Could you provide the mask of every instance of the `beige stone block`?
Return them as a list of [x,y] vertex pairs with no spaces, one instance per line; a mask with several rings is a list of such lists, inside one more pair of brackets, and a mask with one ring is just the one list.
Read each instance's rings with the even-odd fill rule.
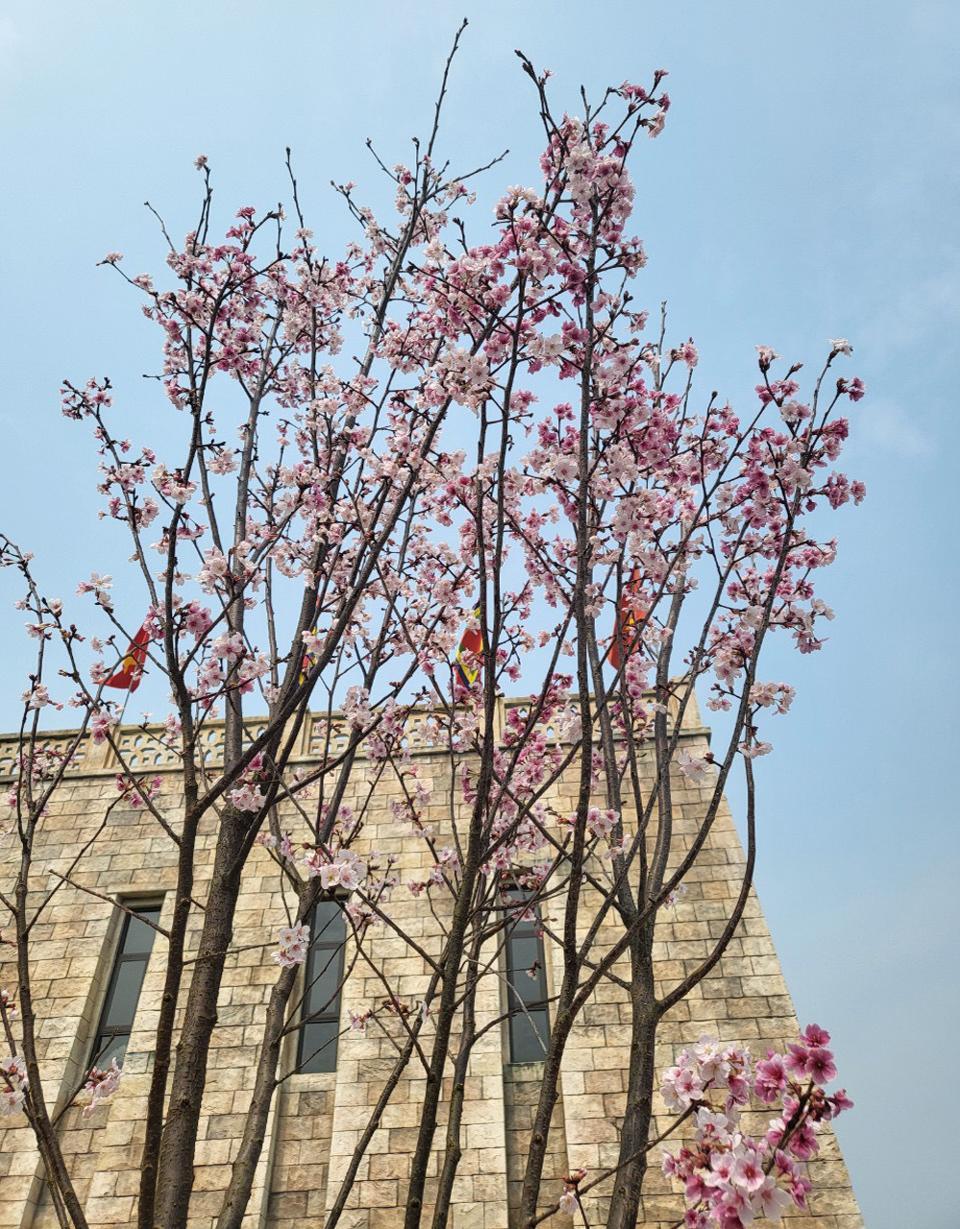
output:
[[127,1224],[133,1209],[133,1199],[128,1197],[108,1198],[89,1197],[86,1202],[85,1210],[90,1222],[97,1225]]

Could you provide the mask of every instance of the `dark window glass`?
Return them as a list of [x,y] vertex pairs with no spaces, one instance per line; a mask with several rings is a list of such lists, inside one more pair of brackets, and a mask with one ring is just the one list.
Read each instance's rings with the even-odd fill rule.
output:
[[142,919],[145,918],[157,925],[161,908],[157,905],[149,908],[137,908],[137,917],[127,915],[127,931],[123,947],[124,955],[142,955],[149,956],[156,936],[156,931]]
[[116,965],[102,1020],[102,1028],[120,1029],[130,1031],[138,1000],[145,972],[145,960],[139,956],[135,959],[123,959]]
[[89,1064],[105,1069],[114,1057],[122,1064],[132,1028],[136,1009],[156,931],[141,918],[158,924],[161,906],[159,902],[135,907],[140,917],[125,915],[118,948]]
[[114,1058],[122,1065],[129,1038],[129,1032],[120,1034],[101,1034],[97,1040],[94,1055],[91,1061],[91,1066],[95,1065],[102,1069],[108,1068]]
[[331,1072],[336,1069],[337,1039],[340,1028],[340,985],[343,975],[346,926],[341,907],[335,899],[317,902],[310,920],[311,942],[305,966],[305,989],[302,1007],[303,1023],[300,1032],[297,1070],[301,1072]]
[[508,1005],[512,1013],[509,1018],[510,1063],[522,1063],[540,1061],[544,1058],[549,1027],[543,941],[540,932],[540,917],[534,905],[528,916],[519,915],[515,907],[529,897],[527,893],[517,889],[510,892],[508,897],[511,909],[507,924],[506,949]]

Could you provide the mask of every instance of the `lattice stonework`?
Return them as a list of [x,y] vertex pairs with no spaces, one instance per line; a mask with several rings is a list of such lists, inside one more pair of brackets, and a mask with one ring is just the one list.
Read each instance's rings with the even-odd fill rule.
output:
[[[38,969],[39,1056],[49,1102],[75,1084],[99,1032],[115,1026],[108,999],[124,947],[124,922],[109,898],[159,903],[161,928],[172,914],[177,850],[143,808],[115,807],[84,865],[85,882],[107,900],[63,889],[38,928],[32,953]],[[364,1033],[346,1029],[334,1053],[280,1083],[245,1225],[253,1229],[300,1229],[323,1225],[396,1051],[378,1028]],[[254,1079],[257,1044],[274,975],[268,956],[287,915],[271,851],[257,846],[250,857],[237,910],[236,953],[227,958],[197,1153],[189,1229],[213,1229],[239,1143]],[[538,1064],[511,1065],[509,1031],[495,1026],[482,1033],[466,1081],[462,1157],[454,1190],[451,1229],[512,1229],[538,1086]],[[157,934],[124,1035],[125,1077],[117,1096],[85,1118],[74,1108],[59,1121],[64,1150],[90,1225],[100,1229],[134,1225],[152,1032],[163,988],[165,941]],[[544,1197],[557,1198],[562,1176],[580,1166],[592,1171],[614,1163],[629,1057],[626,1003],[618,986],[607,982],[587,1005],[568,1043],[544,1173]],[[760,1052],[794,1038],[798,1024],[759,904],[753,896],[726,956],[692,996],[669,1013],[662,1026],[657,1062],[666,1066],[678,1048],[707,1032]],[[66,870],[116,798],[118,766],[162,776],[161,798],[172,815],[177,807],[176,755],[163,743],[163,729],[119,731],[119,759],[103,745],[85,747],[45,819],[43,865]],[[743,872],[743,854],[729,813],[724,807],[687,881],[687,892],[657,926],[656,975],[669,984],[702,959],[727,918]],[[362,1164],[339,1229],[388,1229],[402,1225],[405,1192],[424,1092],[423,1070],[414,1062],[401,1079]],[[31,1134],[20,1116],[0,1117],[0,1229],[57,1229],[55,1212],[45,1199]],[[390,805],[401,797],[395,774],[378,777],[356,853],[393,852],[400,882],[426,878],[432,859],[423,841],[412,839]],[[445,723],[424,709],[409,727],[406,750],[417,756],[418,775],[433,789],[421,816],[444,845],[449,828],[453,769]],[[828,1133],[814,1172],[809,1213],[788,1218],[794,1229],[861,1229],[862,1224],[835,1138]],[[427,979],[421,957],[384,926],[370,933],[368,955],[413,1001]],[[331,1006],[319,1012],[314,1034],[325,1039],[336,1010],[342,1027],[384,994],[373,968],[358,960]],[[295,758],[306,770],[347,750],[352,732],[342,717],[315,714],[300,732]],[[399,926],[424,950],[439,951],[442,923],[423,899],[398,888],[389,907]],[[649,1173],[640,1226],[661,1229],[676,1224],[681,1205],[654,1162]],[[678,845],[686,843],[708,799],[708,786],[695,786],[678,774],[673,783]],[[573,763],[545,800],[548,813],[571,814],[575,806],[578,767]],[[213,840],[209,828],[198,843],[194,896],[202,902],[212,872]],[[500,980],[492,978],[477,993],[477,1028],[502,1012]],[[708,735],[695,711],[686,712],[682,744],[696,755],[706,751]],[[222,756],[222,723],[212,722],[200,734],[205,762],[214,768]],[[8,886],[16,869],[16,840],[0,837],[0,885]],[[603,1187],[584,1206],[592,1227],[606,1223]],[[0,775],[14,772],[17,740],[0,739]],[[554,948],[544,944],[546,991],[560,981]],[[12,948],[0,944],[0,984],[13,984]],[[295,845],[305,837],[291,805],[280,816]],[[502,703],[496,736],[509,737],[509,712],[523,700]],[[297,1062],[297,1037],[291,1034],[281,1060],[284,1074]],[[585,933],[597,903],[587,890],[582,900],[581,925]],[[545,731],[551,744],[572,736],[562,723]],[[556,1216],[549,1229],[574,1229],[572,1219]],[[187,948],[194,948],[200,912],[194,912]],[[57,748],[70,744],[68,731],[48,736]],[[371,764],[358,763],[357,780],[371,780]],[[560,929],[548,902],[543,925]]]
[[[11,777],[16,773],[21,744],[19,739],[14,737],[5,737],[0,740],[0,778]],[[37,745],[37,752],[51,751],[60,755],[67,755],[76,742],[75,736],[68,733],[41,735]],[[71,755],[67,771],[72,774],[83,772],[86,764],[86,740],[81,740]]]
[[[171,744],[169,737],[162,728],[124,730],[117,741],[118,755],[115,762],[133,772],[175,768],[180,758],[175,744]],[[223,763],[223,727],[221,723],[214,723],[200,729],[198,736],[201,762],[205,765],[213,768]],[[255,722],[249,727],[244,741],[247,746],[262,733],[265,727],[262,722]]]

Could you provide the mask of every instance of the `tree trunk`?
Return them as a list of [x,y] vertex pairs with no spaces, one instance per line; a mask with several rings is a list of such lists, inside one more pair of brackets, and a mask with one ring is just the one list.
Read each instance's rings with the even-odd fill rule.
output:
[[[27,1106],[29,1117],[51,1188],[60,1198],[76,1229],[87,1229],[87,1221],[68,1171],[54,1126],[51,1122],[45,1103],[35,1045],[35,1020],[27,942],[28,854],[24,852],[15,894],[16,940],[18,985],[22,1026],[22,1046],[27,1075]],[[55,1208],[58,1199],[54,1196]]]
[[239,1151],[233,1163],[230,1180],[215,1229],[240,1229],[250,1198],[257,1164],[262,1150],[270,1110],[276,1087],[276,1078],[288,1002],[296,980],[297,967],[284,968],[271,993],[251,1104],[245,1123]]
[[224,965],[224,955],[232,941],[232,925],[239,893],[244,833],[237,816],[228,809],[223,816],[215,857],[213,876],[206,904],[200,944],[186,1005],[183,1025],[177,1051],[169,1107],[160,1148],[157,1187],[156,1229],[186,1229],[194,1173],[193,1167],[210,1040],[217,1021],[217,1003]]
[[492,774],[492,733],[489,712],[492,706],[488,704],[488,719],[476,799],[472,810],[469,837],[459,894],[455,906],[442,967],[443,980],[434,1041],[427,1077],[420,1127],[411,1166],[404,1229],[419,1229],[423,1211],[423,1199],[428,1165],[437,1123],[437,1113],[442,1087],[443,1074],[449,1051],[450,1034],[457,1004],[459,974],[472,907],[473,892],[477,877],[483,821]]
[[649,1139],[655,1071],[655,1041],[659,1016],[658,1005],[655,999],[652,961],[653,921],[652,917],[642,928],[637,940],[631,946],[631,1031],[630,1056],[624,1120],[620,1136],[619,1169],[616,1175],[606,1229],[636,1229],[641,1193],[647,1167],[646,1145]]
[[439,1182],[432,1225],[432,1229],[445,1229],[448,1222],[455,1178],[462,1155],[461,1135],[462,1119],[469,1062],[476,1035],[475,1005],[477,988],[480,946],[479,933],[474,941],[469,963],[469,983],[465,992],[463,1008],[463,1034],[454,1067],[453,1084],[448,1112],[445,1151]]
[[557,1101],[562,1059],[572,1023],[573,1017],[561,1007],[551,1029],[549,1049],[545,1061],[538,1104],[531,1132],[527,1165],[525,1169],[518,1218],[519,1224],[525,1228],[535,1221],[553,1112]]
[[189,822],[184,827],[178,859],[177,895],[169,936],[166,968],[154,1049],[154,1064],[147,1101],[145,1138],[141,1159],[141,1172],[137,1213],[137,1229],[153,1229],[157,1190],[158,1163],[164,1120],[164,1106],[168,1083],[177,1006],[182,986],[184,945],[193,889],[193,862],[195,851],[196,824]]

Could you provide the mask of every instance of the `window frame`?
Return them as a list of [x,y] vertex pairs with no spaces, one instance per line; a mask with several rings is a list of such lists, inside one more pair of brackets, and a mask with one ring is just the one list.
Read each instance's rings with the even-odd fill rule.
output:
[[[505,993],[508,1016],[506,1020],[507,1062],[509,1066],[521,1066],[541,1063],[545,1060],[550,1030],[549,994],[542,920],[538,903],[534,900],[533,907],[534,919],[507,916],[504,945]],[[529,966],[515,962],[515,941],[535,939],[536,947],[537,980],[538,997],[527,1001],[514,987],[514,979],[521,977],[529,979]],[[504,910],[512,910],[517,903],[531,900],[535,895],[515,883],[504,888],[505,903]],[[518,1056],[517,1051],[524,1038],[517,1035],[521,1028],[528,1033],[532,1030],[532,1040],[538,1045],[540,1052],[535,1056]]]
[[[336,1072],[339,1044],[340,1022],[344,984],[347,926],[343,908],[345,897],[334,894],[321,896],[314,904],[309,914],[310,942],[304,966],[304,983],[300,1006],[300,1023],[296,1043],[294,1073],[298,1075],[324,1075]],[[335,962],[336,992],[321,1009],[309,1012],[311,992],[330,967],[331,961]],[[307,1050],[307,1039],[310,1025],[333,1025],[333,1038],[314,1050]],[[336,913],[318,934],[316,928],[317,912],[323,905],[336,905]],[[332,923],[336,929],[337,938],[324,938]],[[326,954],[327,958],[321,967],[318,954]],[[327,1065],[305,1067],[304,1064],[317,1062]]]
[[[143,920],[143,915],[155,914],[154,925],[158,925],[163,906],[163,894],[133,903],[124,900],[121,907],[122,918],[105,982],[104,992],[86,1068],[101,1067],[105,1056],[115,1045],[117,1038],[125,1038],[123,1050],[117,1061],[122,1067],[134,1028],[137,1010],[155,942],[156,930]],[[119,973],[122,966],[136,963],[143,965],[140,983],[128,1020],[124,1026],[107,1024],[107,1016],[113,995],[119,982]],[[148,951],[124,952],[132,922],[140,920],[153,936]]]

